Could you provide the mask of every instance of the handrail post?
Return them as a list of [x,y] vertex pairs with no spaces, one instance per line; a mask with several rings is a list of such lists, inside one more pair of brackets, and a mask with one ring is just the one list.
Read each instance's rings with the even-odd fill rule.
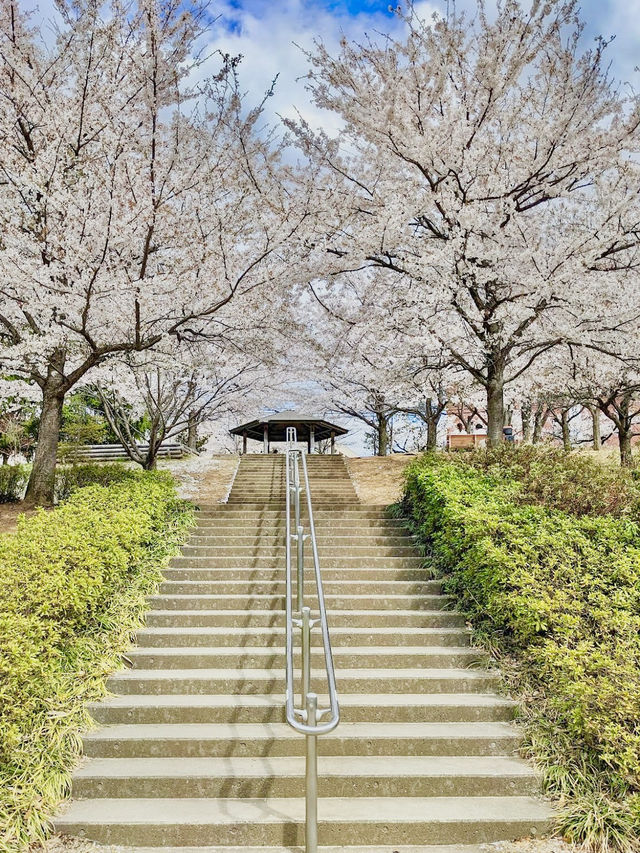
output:
[[294,512],[296,533],[297,553],[297,610],[301,614],[304,598],[304,529],[301,523],[300,495],[301,491],[300,483],[299,460],[297,450],[292,455],[292,462],[294,475],[293,479],[294,483]]
[[[306,762],[305,785],[306,812],[305,829],[305,853],[317,853],[318,847],[318,817],[317,813],[318,801],[317,743],[317,734],[306,734]],[[306,724],[314,727],[317,722],[317,695],[310,691],[306,696]]]
[[311,666],[311,611],[309,607],[303,607],[301,611],[302,617],[301,624],[302,638],[301,636],[302,656],[302,697],[301,706],[305,707],[311,686],[311,678],[310,674]]
[[300,613],[303,611],[304,594],[304,529],[300,524],[297,528],[297,608]]
[[300,500],[300,494],[301,490],[300,485],[300,476],[299,469],[298,452],[294,451],[292,455],[294,474],[294,501],[295,525],[297,530],[300,526],[301,521]]

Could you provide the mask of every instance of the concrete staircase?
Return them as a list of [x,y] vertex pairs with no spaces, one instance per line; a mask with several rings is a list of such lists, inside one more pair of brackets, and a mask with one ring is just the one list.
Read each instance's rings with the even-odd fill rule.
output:
[[[56,823],[58,831],[108,844],[141,847],[205,848],[211,853],[271,853],[301,849],[304,817],[304,739],[284,723],[284,460],[282,456],[243,456],[227,504],[202,507],[192,538],[172,564],[130,656],[134,668],[114,673],[108,687],[115,695],[91,708],[100,727],[84,738],[85,761],[74,775],[72,803]],[[469,642],[464,623],[429,573],[401,522],[388,518],[383,507],[359,505],[342,457],[314,457],[308,460],[342,714],[339,728],[319,740],[320,834],[322,849],[371,853],[472,853],[480,843],[540,834],[549,826],[550,808],[535,796],[539,784],[531,767],[516,757],[519,739],[510,701],[494,693],[499,679]],[[323,693],[320,645],[313,688]]]
[[[283,511],[285,496],[285,476],[284,455],[275,454],[266,458],[262,455],[249,455],[242,457],[228,500],[229,504],[246,503],[271,504]],[[314,506],[343,504],[352,505],[359,502],[343,457],[336,455],[308,455],[307,460],[310,485]]]

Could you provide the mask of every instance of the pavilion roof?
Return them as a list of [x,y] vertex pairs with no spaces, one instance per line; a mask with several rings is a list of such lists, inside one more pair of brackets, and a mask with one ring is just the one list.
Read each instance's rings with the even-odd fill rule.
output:
[[348,434],[348,429],[330,422],[324,418],[297,411],[283,411],[283,412],[262,416],[246,423],[235,427],[230,430],[230,434],[242,436],[246,433],[248,438],[262,441],[264,436],[264,428],[267,424],[269,441],[284,441],[286,437],[286,427],[296,427],[298,440],[303,441],[308,438],[310,427],[314,427],[315,440],[321,441],[330,437],[332,432],[335,436]]

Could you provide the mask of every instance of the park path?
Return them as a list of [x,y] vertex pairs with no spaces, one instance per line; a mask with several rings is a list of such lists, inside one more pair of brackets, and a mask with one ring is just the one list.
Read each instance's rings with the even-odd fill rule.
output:
[[[59,832],[104,843],[134,847],[207,848],[208,853],[295,850],[302,841],[304,806],[304,739],[284,723],[284,457],[244,456],[226,504],[202,505],[192,537],[169,569],[129,657],[133,667],[114,674],[107,685],[114,695],[92,707],[99,728],[84,737],[84,762],[74,776],[72,802],[57,822]],[[308,460],[342,714],[340,727],[320,739],[320,835],[324,850],[414,853],[473,853],[481,843],[541,834],[549,824],[550,810],[536,795],[539,782],[531,767],[517,757],[519,733],[512,721],[513,703],[497,694],[498,675],[471,644],[464,622],[429,571],[401,521],[389,518],[384,507],[360,504],[342,457],[311,456]],[[318,668],[315,690],[324,692]]]

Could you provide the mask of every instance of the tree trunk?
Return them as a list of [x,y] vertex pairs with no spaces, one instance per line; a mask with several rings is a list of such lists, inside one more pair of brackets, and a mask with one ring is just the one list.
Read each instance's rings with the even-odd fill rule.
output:
[[532,437],[532,408],[531,404],[523,404],[521,408],[522,431],[524,443],[531,443]]
[[592,418],[592,446],[594,450],[599,451],[601,448],[601,437],[600,414],[599,409],[595,406],[587,406]]
[[377,419],[378,423],[377,430],[377,456],[386,456],[388,449],[388,424],[387,419],[383,414],[378,414]]
[[431,397],[427,397],[425,401],[425,420],[427,431],[426,450],[431,451],[435,450],[437,445],[437,425],[440,415],[441,414],[434,414],[433,401]]
[[188,421],[187,438],[187,446],[194,451],[197,449],[197,420],[195,414],[190,413]]
[[563,448],[566,453],[570,452],[572,448],[571,442],[568,410],[564,409],[561,412],[561,424]]
[[544,407],[539,406],[536,411],[534,417],[534,424],[532,442],[534,444],[540,443],[542,439],[542,432],[549,415],[548,409],[546,412]]
[[618,433],[620,453],[621,465],[622,467],[631,468],[633,467],[633,463],[631,437],[631,425],[618,426]]
[[53,506],[55,495],[55,475],[57,460],[57,452],[65,392],[64,383],[59,372],[50,367],[46,381],[42,388],[42,409],[38,432],[38,439],[34,456],[32,470],[25,497],[25,502],[39,506]]
[[426,451],[434,451],[437,447],[437,420],[430,416],[427,420],[427,434]]
[[143,470],[155,470],[157,466],[157,459],[159,450],[163,440],[165,432],[162,426],[158,426],[158,418],[154,418],[149,432],[147,453],[142,463]]
[[494,376],[486,385],[487,403],[487,437],[488,446],[493,447],[499,446],[503,440],[504,416],[504,399],[503,376],[496,370]]

